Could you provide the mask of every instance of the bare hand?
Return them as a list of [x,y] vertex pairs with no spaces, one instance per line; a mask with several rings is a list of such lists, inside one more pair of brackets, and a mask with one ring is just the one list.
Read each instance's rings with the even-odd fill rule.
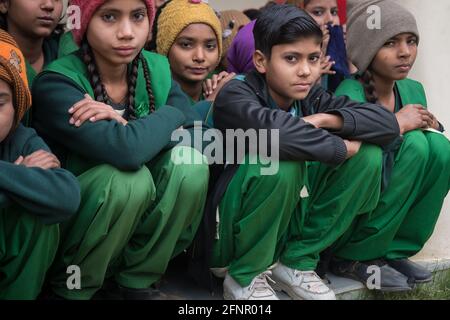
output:
[[236,74],[234,73],[229,73],[224,71],[217,75],[213,75],[211,79],[208,79],[204,81],[203,85],[203,89],[207,100],[212,101],[214,101],[220,91],[225,84],[236,76]]
[[431,126],[434,122],[432,118],[433,116],[423,106],[415,104],[407,105],[398,112],[396,113],[396,117],[399,124],[401,134],[407,133],[407,132],[421,128],[427,128]]
[[21,156],[13,163],[17,165],[22,165],[30,168],[37,167],[46,170],[51,169],[60,168],[61,166],[60,162],[56,156],[48,152],[43,150],[39,150],[25,157]]
[[327,52],[330,39],[330,32],[327,25],[326,24],[321,26],[322,34],[323,32],[322,49],[323,55],[325,56]]
[[69,122],[76,127],[80,127],[85,121],[96,122],[102,120],[114,120],[126,126],[128,122],[121,116],[110,106],[101,102],[94,101],[87,93],[84,99],[76,103],[73,107],[69,109],[69,112],[72,116]]
[[359,151],[361,147],[362,143],[361,141],[354,141],[344,140],[344,142],[347,148],[347,155],[346,159],[349,159],[356,155]]
[[332,75],[336,74],[336,72],[330,69],[335,65],[335,61],[331,61],[331,57],[322,55],[321,62],[321,75],[327,75],[325,74]]

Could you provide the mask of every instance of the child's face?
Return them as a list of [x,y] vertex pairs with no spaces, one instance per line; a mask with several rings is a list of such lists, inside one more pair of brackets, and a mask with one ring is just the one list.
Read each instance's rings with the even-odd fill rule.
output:
[[146,5],[142,0],[109,0],[95,12],[89,24],[87,31],[87,40],[92,49],[97,63],[100,68],[103,66],[121,66],[132,62],[140,52],[149,39],[150,28]]
[[310,0],[305,6],[305,10],[309,13],[320,26],[327,25],[325,24],[339,25],[340,23],[338,12],[337,0]]
[[188,26],[179,34],[169,52],[168,58],[170,63],[173,75],[175,79],[181,82],[201,82],[206,79],[209,74],[217,67],[219,59],[219,51],[217,38],[212,28],[207,24],[196,23]]
[[418,40],[414,34],[409,33],[405,33],[392,38],[379,50],[371,65],[372,71],[383,78],[396,81],[401,80],[406,78],[415,62],[417,56]]
[[15,113],[13,105],[13,98],[11,89],[9,85],[4,81],[0,79],[0,144],[7,137],[11,130],[14,122],[14,117]]
[[17,31],[30,37],[44,38],[50,36],[58,24],[62,16],[63,4],[63,0],[0,0],[0,11],[7,14],[8,30],[13,33]]
[[293,100],[301,100],[307,97],[311,89],[320,76],[320,68],[321,46],[317,39],[313,38],[304,38],[290,44],[285,44],[277,45],[272,48],[272,54],[269,60],[259,50],[255,53],[254,58],[255,66],[259,72],[265,74],[266,79],[271,95],[281,108],[290,106]]

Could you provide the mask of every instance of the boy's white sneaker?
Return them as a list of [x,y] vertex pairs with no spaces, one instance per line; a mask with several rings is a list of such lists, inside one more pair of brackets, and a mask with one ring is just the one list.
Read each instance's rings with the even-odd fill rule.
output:
[[272,278],[275,282],[274,289],[278,291],[285,291],[293,300],[336,300],[336,297],[334,293],[322,280],[314,271],[301,271],[290,268],[280,263],[272,270],[273,276]]
[[279,300],[273,288],[269,285],[268,280],[272,281],[269,277],[271,273],[270,271],[266,271],[253,279],[250,285],[246,287],[242,287],[227,273],[223,284],[224,296],[224,300]]

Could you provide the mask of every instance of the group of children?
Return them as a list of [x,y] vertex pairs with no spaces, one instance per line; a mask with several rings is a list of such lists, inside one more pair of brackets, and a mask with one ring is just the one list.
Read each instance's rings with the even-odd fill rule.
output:
[[[337,0],[290,1],[286,4],[269,4],[253,22],[233,11],[220,15],[202,0],[70,0],[81,12],[79,27],[65,33],[59,26],[63,13],[62,0],[0,0],[0,299],[35,299],[41,296],[66,299],[154,299],[154,287],[166,271],[171,260],[185,251],[204,249],[206,269],[222,273],[225,300],[278,300],[276,291],[285,291],[292,299],[335,300],[335,294],[316,271],[320,262],[336,275],[367,281],[374,265],[380,268],[380,288],[384,291],[410,291],[416,283],[431,281],[431,273],[407,259],[419,252],[432,234],[450,185],[450,142],[441,133],[444,129],[428,109],[422,84],[406,78],[415,61],[420,37],[414,17],[405,8],[386,0],[347,0],[347,30],[340,23]],[[171,136],[178,130],[194,133],[210,129],[226,130],[279,130],[279,171],[274,175],[262,175],[262,155],[247,150],[244,161],[211,166],[203,152],[208,142],[179,145]],[[374,4],[381,8],[382,29],[369,29],[367,8]],[[79,267],[81,288],[74,289],[67,286],[68,267]]]

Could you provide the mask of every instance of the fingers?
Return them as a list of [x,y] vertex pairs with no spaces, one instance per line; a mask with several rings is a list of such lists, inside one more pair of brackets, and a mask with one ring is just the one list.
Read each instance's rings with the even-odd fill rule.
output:
[[14,163],[15,165],[19,165],[23,163],[24,158],[23,156],[19,156],[19,157]]
[[102,112],[108,111],[115,112],[111,107],[106,105],[102,103],[97,104],[88,102],[88,103],[84,104],[79,107],[78,108],[75,113],[73,113],[71,118],[69,121],[69,123],[76,126],[77,127],[81,126],[84,122],[97,113]]
[[213,90],[213,83],[212,79],[206,79],[204,82],[204,93],[208,96],[212,94]]
[[128,123],[128,121],[127,121],[118,114],[114,115],[110,113],[112,112],[103,111],[105,112],[100,112],[89,118],[90,123],[91,122],[95,122],[105,120],[115,120],[123,125],[127,125]]
[[43,150],[38,150],[40,151],[35,152],[32,154],[25,157],[22,163],[24,165],[28,167],[38,167],[44,169],[60,168],[60,163],[57,157],[51,153],[48,152]]

